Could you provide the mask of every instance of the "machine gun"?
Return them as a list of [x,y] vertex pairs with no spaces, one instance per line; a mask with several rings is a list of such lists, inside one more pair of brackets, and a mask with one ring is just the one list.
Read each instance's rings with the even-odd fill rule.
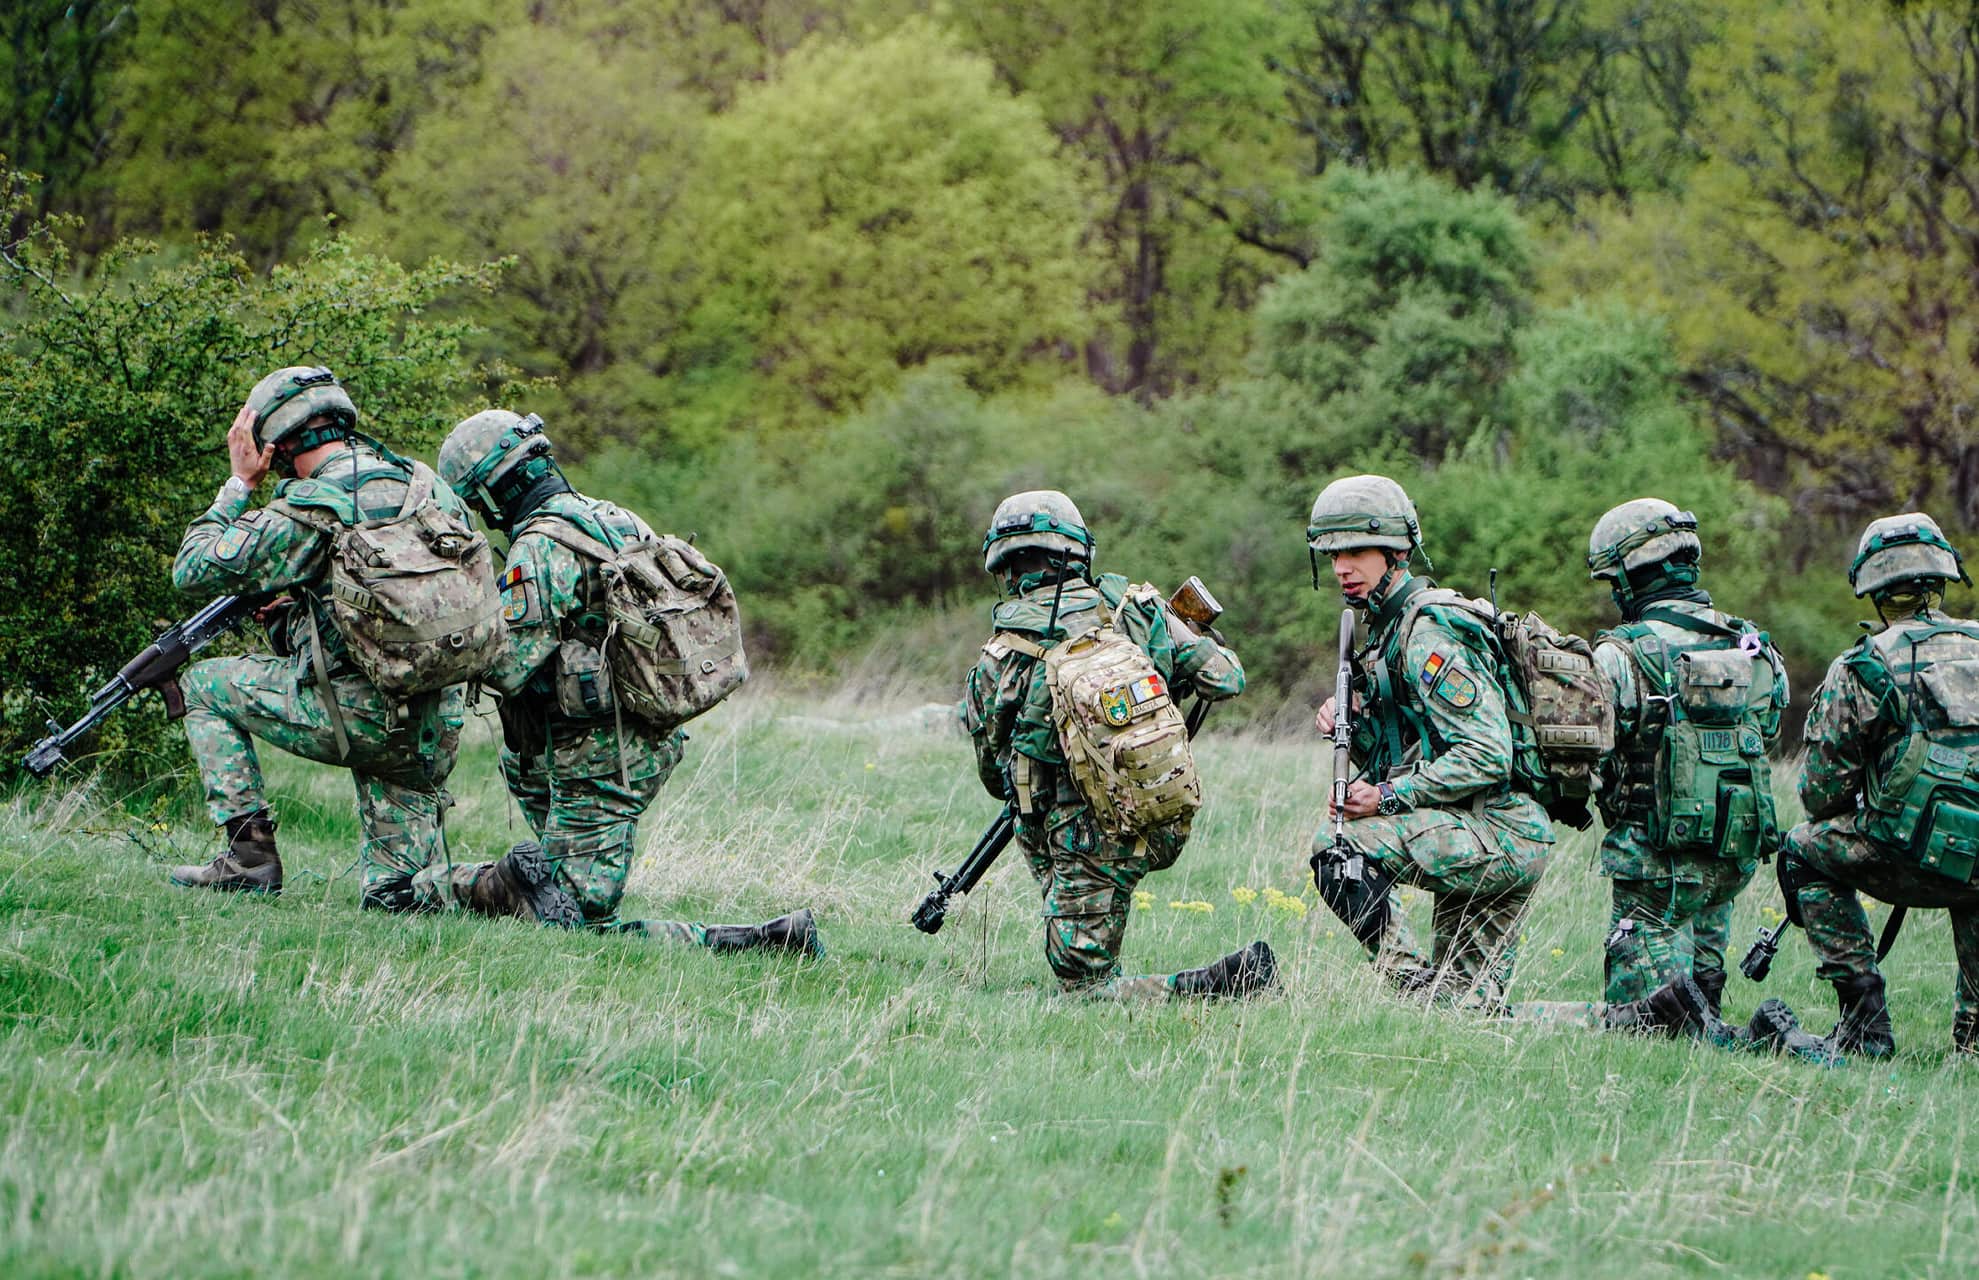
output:
[[129,700],[145,690],[157,690],[165,702],[168,720],[185,715],[185,702],[177,681],[178,673],[192,656],[255,615],[265,597],[226,596],[216,599],[190,617],[170,627],[125,666],[92,697],[87,713],[66,729],[52,719],[46,723],[51,735],[38,742],[25,758],[24,766],[35,778],[45,777],[66,758],[66,749]]
[[[952,874],[935,873],[936,887],[915,908],[909,920],[917,930],[933,936],[943,927],[950,902],[956,896],[969,894],[989,870],[1016,833],[1016,805],[1008,803],[977,841],[976,846]],[[1167,603],[1172,612],[1209,635],[1224,609],[1197,576],[1191,576]],[[1186,718],[1188,736],[1193,740],[1205,718],[1209,703],[1199,697]]]

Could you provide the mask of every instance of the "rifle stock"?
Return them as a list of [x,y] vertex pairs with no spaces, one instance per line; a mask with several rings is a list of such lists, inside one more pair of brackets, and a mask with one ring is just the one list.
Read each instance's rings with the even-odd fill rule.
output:
[[48,722],[49,736],[39,741],[23,760],[24,767],[36,778],[45,777],[66,758],[66,749],[128,701],[145,690],[157,690],[166,703],[168,720],[185,715],[184,697],[176,681],[178,673],[192,656],[251,617],[266,597],[224,596],[211,602],[189,618],[168,628],[92,696],[87,712],[67,728],[52,719]]

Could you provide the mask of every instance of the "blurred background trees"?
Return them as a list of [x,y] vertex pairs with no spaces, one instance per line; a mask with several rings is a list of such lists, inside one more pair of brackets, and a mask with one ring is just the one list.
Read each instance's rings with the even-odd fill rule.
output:
[[1858,616],[1841,573],[1866,518],[1921,505],[1969,539],[1979,524],[1974,292],[1979,285],[1979,3],[1589,0],[1473,5],[1430,0],[314,0],[21,0],[0,17],[0,147],[14,171],[3,303],[8,485],[40,515],[0,518],[0,560],[51,595],[91,596],[60,532],[93,510],[115,513],[121,576],[98,610],[7,619],[8,653],[48,652],[48,626],[112,637],[76,671],[9,681],[9,728],[81,690],[153,614],[174,612],[159,566],[220,476],[224,425],[261,366],[308,357],[337,365],[397,445],[426,448],[450,414],[500,395],[545,415],[582,483],[700,539],[736,576],[759,655],[791,674],[828,673],[877,644],[932,690],[952,681],[991,594],[975,549],[997,496],[1037,484],[1071,491],[1097,527],[1102,566],[1167,582],[1199,572],[1222,594],[1258,685],[1250,714],[1300,719],[1334,596],[1312,592],[1301,534],[1312,494],[1347,470],[1389,470],[1417,495],[1438,577],[1481,595],[1495,567],[1502,601],[1590,630],[1610,615],[1583,572],[1586,529],[1611,502],[1657,492],[1704,519],[1709,584],[1780,635],[1804,691]]

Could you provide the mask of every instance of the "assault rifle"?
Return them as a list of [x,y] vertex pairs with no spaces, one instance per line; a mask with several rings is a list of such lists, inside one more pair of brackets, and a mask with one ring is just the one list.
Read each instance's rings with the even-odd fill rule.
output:
[[185,702],[176,675],[192,656],[249,619],[265,601],[265,596],[224,596],[213,601],[199,611],[161,634],[92,697],[87,713],[67,729],[51,719],[46,723],[51,735],[38,742],[25,758],[24,766],[35,778],[46,777],[65,757],[65,749],[137,694],[156,689],[164,700],[169,720],[185,715]]
[[[929,935],[937,934],[944,924],[951,898],[971,892],[993,865],[1015,834],[1016,814],[1014,802],[1004,807],[978,840],[974,848],[952,874],[933,873],[938,886],[917,905],[909,919],[915,928]],[[1197,576],[1191,576],[1168,602],[1169,609],[1202,632],[1213,635],[1213,626],[1224,610]],[[1199,697],[1186,718],[1188,736],[1193,739],[1205,719],[1209,703]]]
[[1332,857],[1343,864],[1343,879],[1359,881],[1363,871],[1361,856],[1350,843],[1345,834],[1346,806],[1352,766],[1351,753],[1354,728],[1352,711],[1353,645],[1356,613],[1352,608],[1342,610],[1339,629],[1334,706],[1332,799],[1333,840]]

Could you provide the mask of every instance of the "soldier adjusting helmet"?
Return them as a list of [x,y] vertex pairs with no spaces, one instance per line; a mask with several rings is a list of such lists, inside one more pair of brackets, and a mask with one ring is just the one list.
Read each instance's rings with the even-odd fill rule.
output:
[[1971,585],[1959,552],[1950,544],[1935,521],[1926,514],[1914,512],[1874,520],[1862,534],[1849,576],[1856,597],[1877,593],[1901,583],[1918,579],[1957,580]]
[[251,390],[247,401],[255,414],[253,433],[257,446],[277,445],[292,455],[350,435],[359,420],[356,407],[331,371],[324,367],[291,366],[266,375]]
[[1076,506],[1066,494],[1055,490],[1037,490],[1014,494],[998,504],[983,542],[985,571],[995,574],[1011,554],[1027,548],[1041,549],[1050,555],[1089,564],[1096,544]]
[[1620,581],[1625,574],[1648,566],[1684,557],[1693,562],[1701,557],[1702,546],[1697,534],[1698,523],[1695,516],[1660,498],[1637,498],[1614,507],[1599,518],[1590,534],[1587,561],[1592,578]]
[[515,493],[557,469],[550,442],[537,415],[522,416],[508,410],[492,409],[477,413],[457,424],[442,444],[438,457],[438,474],[462,497],[492,522],[501,509],[503,496]]

